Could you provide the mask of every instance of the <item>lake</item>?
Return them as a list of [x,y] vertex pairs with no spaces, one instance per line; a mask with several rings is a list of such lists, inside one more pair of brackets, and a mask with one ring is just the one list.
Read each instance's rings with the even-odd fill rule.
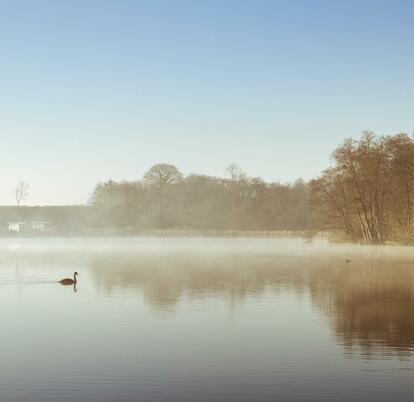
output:
[[[408,247],[331,245],[321,241],[306,243],[299,239],[269,239],[79,238],[1,238],[0,243],[0,295],[1,317],[0,348],[0,401],[216,401],[413,401],[414,395],[414,249]],[[72,276],[75,270],[80,274],[77,288],[57,284],[58,279]]]

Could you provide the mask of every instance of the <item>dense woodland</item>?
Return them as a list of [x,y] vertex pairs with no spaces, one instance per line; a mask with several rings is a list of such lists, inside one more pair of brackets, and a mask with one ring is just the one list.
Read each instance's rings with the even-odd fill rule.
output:
[[178,229],[202,231],[260,231],[283,230],[301,230],[307,227],[309,219],[308,210],[308,186],[300,180],[289,186],[277,183],[267,183],[258,178],[249,178],[235,165],[231,165],[227,170],[226,178],[221,178],[194,174],[184,177],[176,166],[165,164],[157,164],[150,169],[141,180],[117,182],[111,180],[97,185],[90,200],[95,212],[95,224],[102,227],[133,228],[140,230],[151,229]]

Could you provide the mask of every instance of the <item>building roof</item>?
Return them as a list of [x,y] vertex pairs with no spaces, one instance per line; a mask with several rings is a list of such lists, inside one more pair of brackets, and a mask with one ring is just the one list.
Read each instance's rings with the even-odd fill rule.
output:
[[49,224],[54,222],[51,221],[31,221],[27,223],[34,224]]

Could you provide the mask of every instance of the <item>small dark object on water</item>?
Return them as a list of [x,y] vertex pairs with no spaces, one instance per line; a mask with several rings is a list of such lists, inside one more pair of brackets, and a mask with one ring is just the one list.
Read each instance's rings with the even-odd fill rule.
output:
[[353,261],[348,258],[346,258],[346,263],[351,263],[349,262]]
[[69,278],[66,278],[59,281],[60,284],[63,285],[75,285],[77,283],[77,279],[78,273],[76,272],[74,272],[74,277],[73,279]]

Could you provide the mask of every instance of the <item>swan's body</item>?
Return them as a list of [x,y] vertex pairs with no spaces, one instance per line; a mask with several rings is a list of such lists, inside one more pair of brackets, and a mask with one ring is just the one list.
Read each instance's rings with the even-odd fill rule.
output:
[[346,258],[346,263],[349,263],[353,261],[348,258]]
[[77,279],[78,273],[76,272],[75,271],[73,279],[69,278],[66,278],[59,281],[60,284],[63,285],[76,285],[77,281]]

